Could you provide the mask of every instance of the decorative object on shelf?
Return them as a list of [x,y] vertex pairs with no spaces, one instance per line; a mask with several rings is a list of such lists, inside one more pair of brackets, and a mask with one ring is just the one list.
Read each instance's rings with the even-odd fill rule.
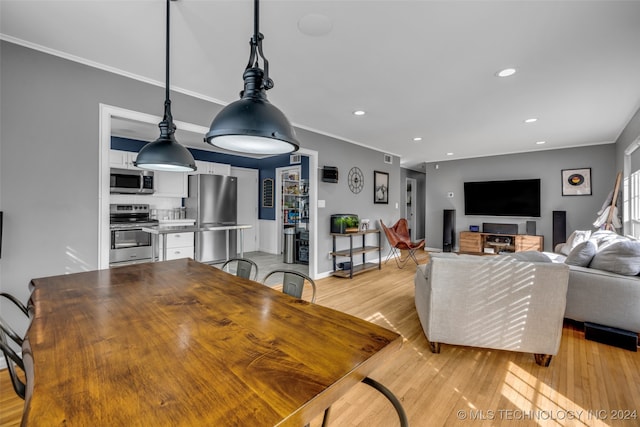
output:
[[262,202],[262,207],[267,208],[274,208],[274,191],[273,193],[274,185],[274,180],[271,178],[267,178],[263,180],[263,186],[262,191],[263,189]]
[[562,181],[562,196],[585,195],[592,195],[591,182],[591,168],[583,168],[581,169],[564,169],[561,171]]
[[361,230],[364,231],[368,230],[370,225],[370,219],[361,219],[360,222],[361,225],[360,226]]
[[378,171],[374,171],[374,203],[379,204],[388,204],[389,178],[389,174],[385,172]]
[[348,184],[351,191],[355,194],[360,193],[363,187],[364,183],[364,179],[362,171],[357,167],[352,167],[349,172],[348,177]]
[[159,123],[160,133],[160,137],[155,141],[147,144],[140,150],[134,163],[135,166],[144,169],[163,171],[188,172],[196,170],[195,160],[189,150],[177,142],[174,135],[176,127],[173,121],[171,110],[169,75],[170,65],[170,0],[166,0],[166,73],[165,92],[164,115],[162,122]]
[[[205,142],[221,148],[238,152],[261,154],[282,154],[296,151],[300,148],[295,132],[289,121],[284,114],[267,100],[266,91],[274,87],[273,81],[269,76],[269,62],[264,56],[262,46],[263,34],[259,32],[259,0],[254,0],[254,33],[250,41],[250,57],[243,75],[244,83],[244,89],[241,93],[241,99],[228,105],[220,111],[212,121],[209,132],[205,135]],[[264,66],[262,70],[259,65],[260,57]]]

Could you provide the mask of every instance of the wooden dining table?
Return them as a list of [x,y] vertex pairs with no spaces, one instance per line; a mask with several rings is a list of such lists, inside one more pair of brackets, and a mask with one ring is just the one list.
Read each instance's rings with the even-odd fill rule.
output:
[[347,314],[291,297],[260,283],[238,277],[189,258],[34,279],[31,301],[34,311],[23,347],[27,378],[27,393],[22,425],[27,426],[304,426],[370,373],[390,359],[401,346],[401,337],[395,332]]

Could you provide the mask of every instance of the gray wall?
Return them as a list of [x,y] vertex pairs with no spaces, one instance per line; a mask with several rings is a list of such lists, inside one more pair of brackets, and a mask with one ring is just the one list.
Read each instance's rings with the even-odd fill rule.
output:
[[[297,130],[299,138],[305,147],[318,152],[318,171],[316,171],[318,182],[318,200],[325,200],[326,208],[318,208],[317,226],[318,230],[318,263],[317,268],[319,275],[333,270],[332,259],[328,256],[332,249],[332,241],[330,237],[330,218],[332,214],[348,213],[358,215],[361,219],[368,218],[372,228],[377,228],[379,218],[386,224],[395,222],[400,216],[400,173],[399,158],[394,156],[391,164],[385,163],[383,153],[303,130]],[[389,173],[389,204],[374,204],[373,199],[374,194],[373,181],[374,170]],[[355,166],[359,167],[364,175],[364,186],[360,193],[355,194],[349,189],[347,177],[350,169]],[[338,183],[321,182],[321,169],[325,166],[338,167],[339,175]],[[348,243],[348,239],[337,239],[338,250]],[[370,236],[367,241],[367,245],[375,244],[375,239]],[[381,239],[386,248],[382,251],[386,254],[387,242],[383,234]],[[374,257],[372,253],[367,259]]]
[[[537,152],[432,163],[426,163],[426,192],[427,208],[426,213],[427,247],[442,248],[442,222],[444,209],[456,209],[456,248],[459,243],[459,232],[468,230],[470,225],[480,225],[484,222],[518,224],[520,233],[525,233],[526,220],[535,220],[537,234],[544,236],[545,250],[552,250],[552,210],[563,210],[567,212],[567,233],[577,229],[593,229],[596,213],[602,206],[609,192],[613,189],[616,173],[616,144],[608,144],[579,148],[542,151]],[[480,217],[464,215],[464,205],[463,182],[468,181],[541,178],[541,218]],[[561,169],[591,168],[592,188],[592,196],[561,196]],[[448,192],[454,192],[454,198],[447,197]]]
[[[0,205],[5,213],[3,248],[0,264],[0,290],[11,292],[24,301],[28,298],[28,284],[31,278],[96,269],[98,264],[98,181],[99,103],[161,116],[163,111],[164,89],[2,41],[0,45],[0,116],[2,121],[0,128]],[[307,131],[299,131],[300,139],[305,147],[319,152],[319,165],[332,165],[340,167],[341,179],[339,184],[319,183],[319,198],[326,200],[327,207],[319,210],[318,220],[319,252],[318,272],[329,271],[332,263],[325,255],[330,251],[329,214],[347,212],[374,219],[392,220],[396,215],[395,205],[399,200],[399,194],[392,191],[389,205],[373,205],[371,182],[374,169],[390,172],[390,188],[399,188],[399,160],[395,157],[393,165],[383,164],[383,154]],[[174,119],[204,126],[208,125],[221,106],[178,93],[171,94]],[[347,170],[356,165],[365,173],[365,190],[356,197],[349,191],[346,181]],[[23,319],[8,318],[12,323]]]

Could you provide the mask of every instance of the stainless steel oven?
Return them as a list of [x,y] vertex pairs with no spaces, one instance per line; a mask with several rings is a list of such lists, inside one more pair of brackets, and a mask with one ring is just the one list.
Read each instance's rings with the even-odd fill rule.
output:
[[110,266],[122,265],[140,262],[152,261],[152,247],[151,236],[149,233],[142,231],[142,227],[158,225],[158,221],[150,219],[149,211],[149,205],[143,204],[112,204],[110,207],[110,233],[111,237],[110,256]]

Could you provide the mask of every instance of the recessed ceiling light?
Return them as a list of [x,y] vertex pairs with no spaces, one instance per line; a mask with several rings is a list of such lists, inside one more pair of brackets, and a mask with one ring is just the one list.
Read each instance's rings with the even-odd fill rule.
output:
[[514,68],[508,68],[501,70],[495,74],[499,77],[507,77],[512,75],[516,73],[516,69]]
[[422,141],[422,137],[415,137],[414,136],[413,141]]
[[366,114],[366,112],[362,110],[357,110],[352,113],[357,116],[362,116]]
[[537,121],[539,119],[535,118],[530,118],[523,121],[526,123],[533,123]]
[[447,156],[451,156],[455,153],[451,152],[446,153]]
[[536,144],[538,145],[542,145],[546,143],[546,141],[537,141]]

